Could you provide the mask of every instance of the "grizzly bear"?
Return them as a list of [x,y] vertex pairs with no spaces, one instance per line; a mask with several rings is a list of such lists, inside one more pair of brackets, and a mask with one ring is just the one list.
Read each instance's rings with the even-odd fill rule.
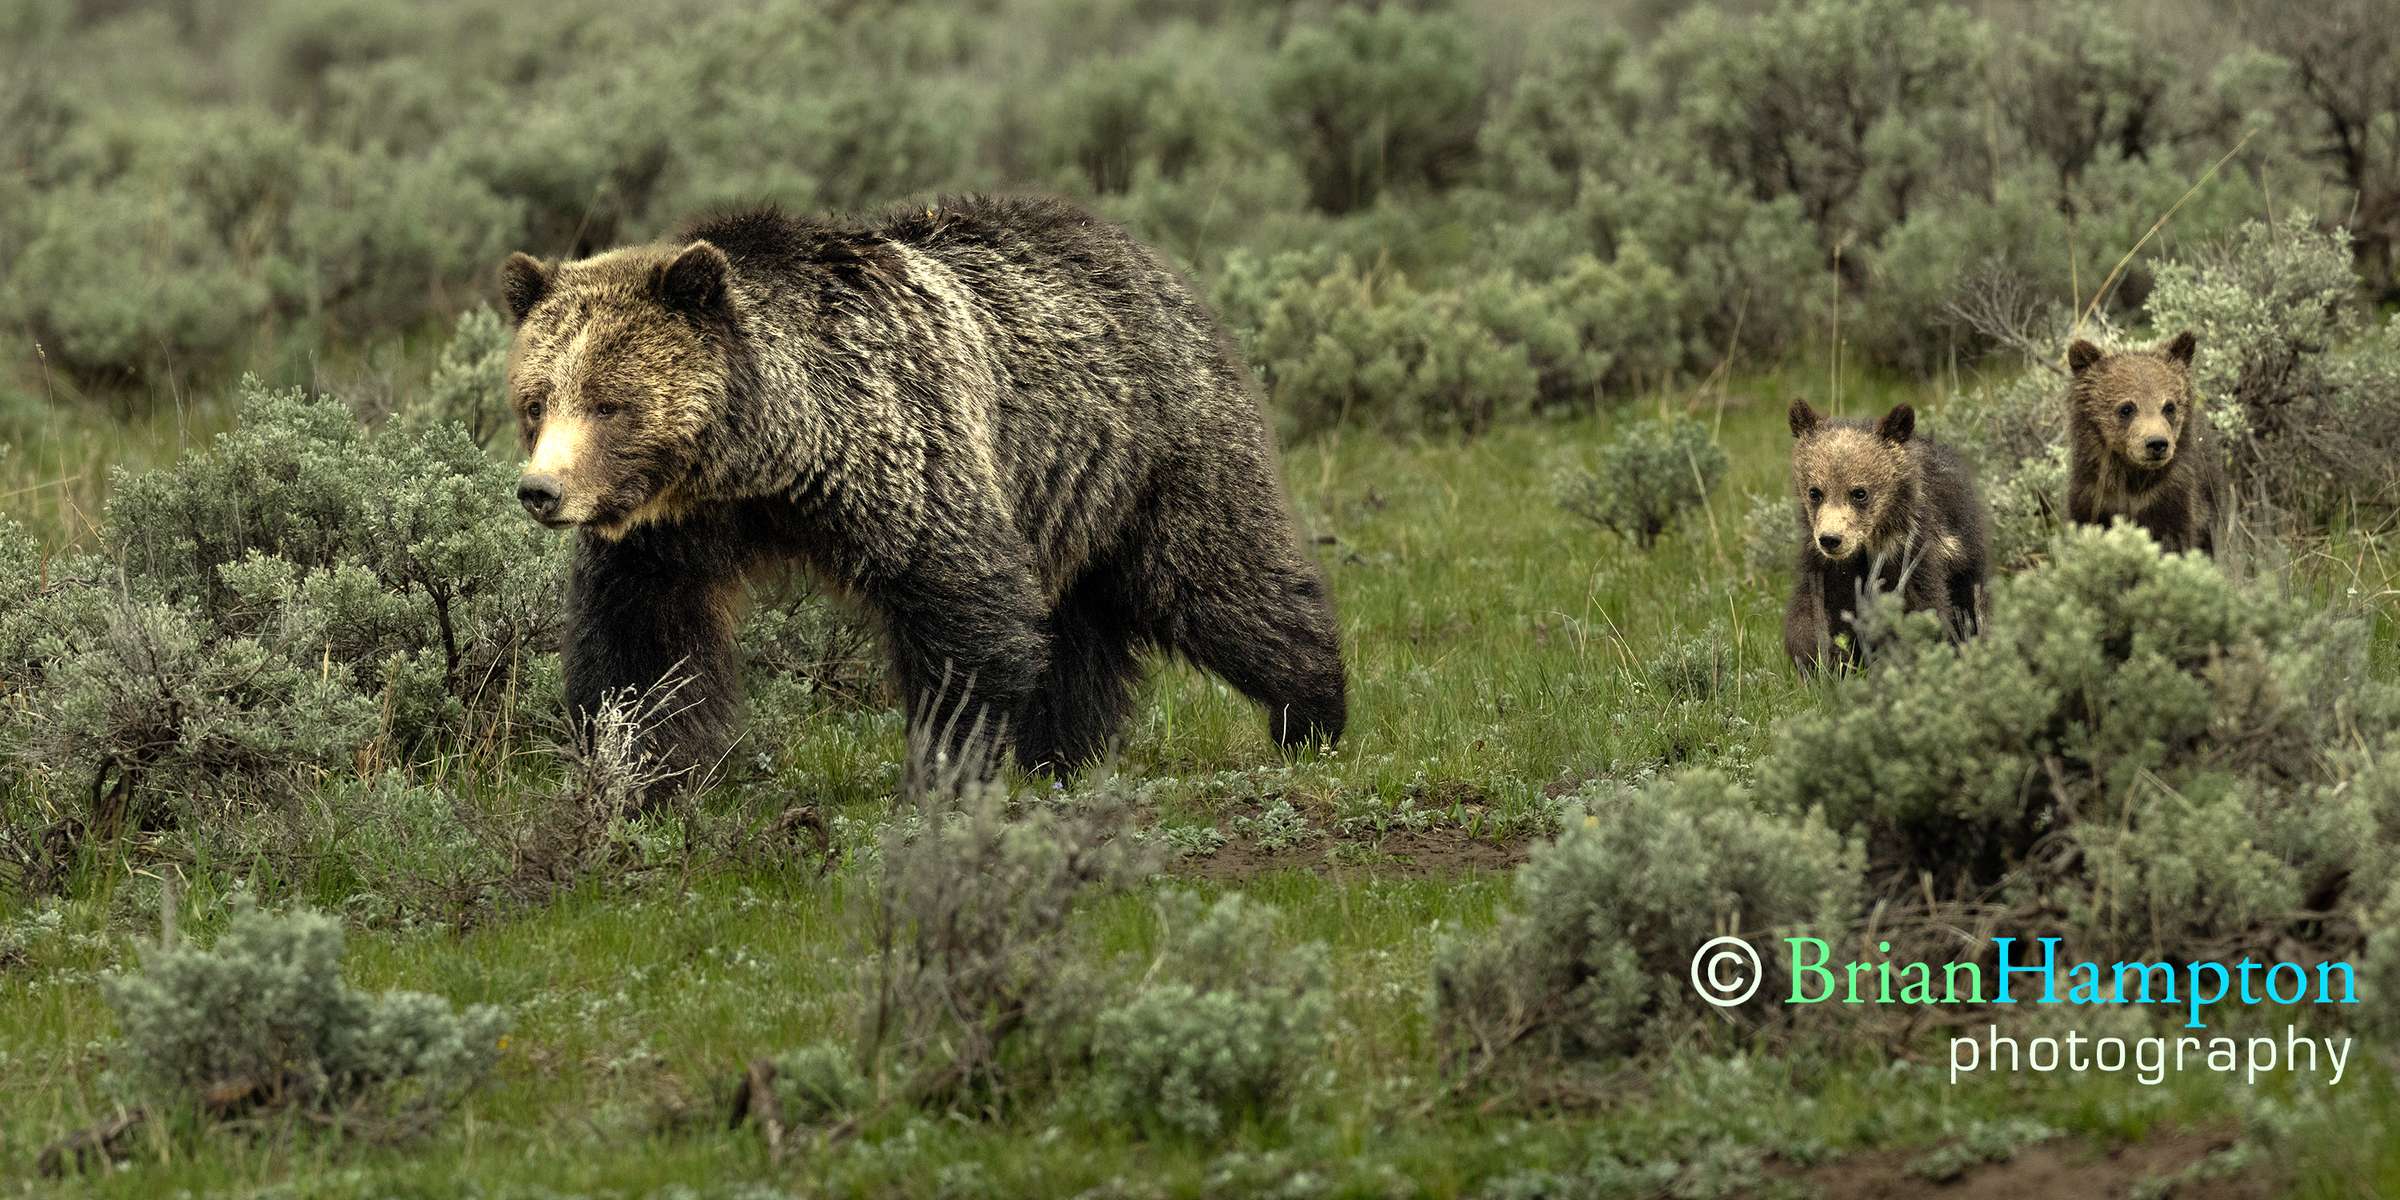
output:
[[1896,406],[1878,422],[1824,420],[1804,399],[1794,399],[1788,413],[1795,441],[1791,475],[1803,541],[1795,586],[1785,621],[1785,648],[1804,675],[1822,666],[1864,666],[1867,655],[1856,620],[1872,594],[1899,592],[1904,611],[1934,611],[1958,640],[1971,636],[1980,628],[1988,569],[1988,517],[1965,464],[1953,450],[1915,432],[1915,412],[1907,403]]
[[2072,375],[2069,396],[2071,463],[2067,509],[2076,524],[2103,525],[2119,517],[2144,528],[2166,552],[2193,550],[2213,557],[2224,485],[2223,467],[2209,444],[2190,370],[2196,344],[2194,333],[2184,330],[2158,349],[2106,353],[2089,341],[2075,340],[2067,353]]
[[671,684],[673,712],[644,747],[678,768],[706,768],[730,743],[736,711],[734,620],[744,578],[770,563],[797,563],[869,613],[883,631],[913,731],[941,751],[986,762],[1005,743],[1027,769],[1073,770],[1105,751],[1127,713],[1142,650],[1179,652],[1266,707],[1273,737],[1286,748],[1334,741],[1345,727],[1345,677],[1335,615],[1321,571],[1296,536],[1271,440],[1246,372],[1212,314],[1178,274],[1116,227],[1052,199],[962,197],[856,222],[804,219],[767,208],[700,219],[666,241],[550,266],[520,252],[501,272],[516,330],[506,378],[528,454],[518,498],[543,525],[576,531],[564,663],[570,710],[589,715],[611,694]]

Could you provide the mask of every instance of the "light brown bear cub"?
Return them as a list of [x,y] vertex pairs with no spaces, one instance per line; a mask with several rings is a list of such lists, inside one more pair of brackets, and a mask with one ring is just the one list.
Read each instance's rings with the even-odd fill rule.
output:
[[2224,482],[2222,465],[2208,443],[2190,373],[2195,337],[2186,330],[2155,350],[2106,353],[2089,341],[2074,341],[2067,354],[2074,379],[2070,391],[2071,469],[2068,496],[2069,519],[2079,524],[2104,525],[2119,517],[2142,527],[2168,552],[2195,550],[2213,557]]
[[1988,518],[1969,471],[1954,450],[1915,434],[1915,413],[1903,403],[1876,422],[1823,420],[1804,400],[1794,399],[1788,414],[1793,435],[1792,480],[1803,541],[1794,592],[1786,613],[1786,650],[1804,673],[1822,666],[1864,665],[1866,654],[1855,620],[1870,593],[1898,593],[1905,611],[1934,611],[1957,638],[1969,637],[1980,627],[1988,561]]

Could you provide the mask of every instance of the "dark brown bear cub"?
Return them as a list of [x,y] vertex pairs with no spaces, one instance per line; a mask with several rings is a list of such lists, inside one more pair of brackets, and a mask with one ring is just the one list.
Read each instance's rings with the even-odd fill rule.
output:
[[1803,539],[1794,593],[1786,612],[1786,650],[1804,673],[1825,665],[1864,665],[1866,654],[1855,620],[1869,593],[1898,593],[1905,611],[1935,611],[1958,639],[1972,635],[1980,625],[1988,562],[1988,521],[1970,473],[1955,452],[1915,433],[1913,408],[1900,404],[1877,422],[1823,420],[1804,400],[1794,399],[1789,414],[1794,439],[1792,478]]
[[2105,353],[2089,341],[2074,341],[2067,354],[2073,377],[2068,403],[2072,451],[2067,513],[2078,524],[2103,525],[2121,517],[2143,528],[2168,552],[2194,550],[2213,556],[2223,488],[2223,468],[2208,442],[2190,372],[2196,338],[2187,330],[2156,350]]
[[775,562],[800,562],[880,619],[914,728],[963,753],[977,731],[1008,742],[1026,767],[1074,768],[1101,753],[1120,730],[1143,649],[1179,652],[1267,707],[1272,735],[1285,746],[1333,741],[1345,726],[1345,674],[1328,589],[1293,528],[1269,436],[1243,368],[1213,317],[1180,277],[1115,227],[1053,200],[960,198],[851,224],[751,211],[699,221],[667,241],[552,266],[517,254],[502,275],[516,329],[508,380],[529,457],[518,495],[534,518],[577,532],[564,669],[571,708],[589,714],[611,693],[675,682],[678,713],[646,746],[677,767],[707,767],[729,742],[735,711],[733,610],[746,574]]

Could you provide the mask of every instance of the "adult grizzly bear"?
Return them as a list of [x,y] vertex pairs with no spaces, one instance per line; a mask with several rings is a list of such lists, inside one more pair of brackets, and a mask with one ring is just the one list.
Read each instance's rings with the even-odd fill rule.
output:
[[668,241],[551,266],[517,253],[501,272],[506,303],[517,325],[507,379],[529,458],[518,497],[544,525],[577,530],[564,667],[570,709],[588,714],[610,693],[678,681],[681,712],[660,726],[649,748],[675,767],[706,767],[729,744],[736,707],[734,610],[745,574],[766,563],[800,562],[881,621],[914,730],[961,754],[975,728],[1008,741],[1026,768],[1073,769],[1104,751],[1125,717],[1142,648],[1178,651],[1267,707],[1274,738],[1285,747],[1333,741],[1345,725],[1345,682],[1335,617],[1321,572],[1297,540],[1270,440],[1245,372],[1211,313],[1177,274],[1115,227],[1053,200],[963,197],[849,224],[751,210],[699,220]]
[[1786,609],[1786,650],[1803,674],[1824,666],[1864,665],[1868,655],[1857,627],[1857,614],[1870,595],[1898,592],[1904,612],[1936,612],[1954,638],[1965,639],[1981,628],[1988,571],[1988,516],[1966,464],[1953,449],[1916,434],[1914,409],[1898,404],[1878,421],[1825,421],[1804,399],[1794,398],[1787,413],[1793,437],[1792,482],[1802,540],[1793,596]]
[[2142,527],[2168,552],[2194,550],[2213,557],[2225,486],[2223,464],[2210,445],[2190,372],[2197,339],[2185,330],[2155,350],[2105,352],[2089,341],[2075,340],[2067,353],[2073,378],[2069,393],[2071,464],[2068,497],[2068,517],[2077,524],[2103,525],[2119,517]]

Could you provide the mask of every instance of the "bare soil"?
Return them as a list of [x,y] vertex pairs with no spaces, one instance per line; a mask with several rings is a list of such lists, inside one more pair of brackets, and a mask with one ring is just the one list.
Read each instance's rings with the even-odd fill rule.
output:
[[[1925,1153],[1922,1149],[1866,1152],[1791,1174],[1827,1200],[2022,1200],[2039,1197],[2103,1200],[2126,1197],[2144,1180],[2172,1176],[2236,1141],[2230,1130],[2168,1132],[2146,1140],[2103,1149],[2073,1138],[2061,1138],[2019,1148],[2009,1160],[1976,1166],[1954,1180],[1934,1183],[1908,1170]],[[2231,1178],[2208,1178],[2180,1184],[2169,1194],[2175,1200],[2268,1200],[2277,1194],[2269,1173],[2253,1170]]]

